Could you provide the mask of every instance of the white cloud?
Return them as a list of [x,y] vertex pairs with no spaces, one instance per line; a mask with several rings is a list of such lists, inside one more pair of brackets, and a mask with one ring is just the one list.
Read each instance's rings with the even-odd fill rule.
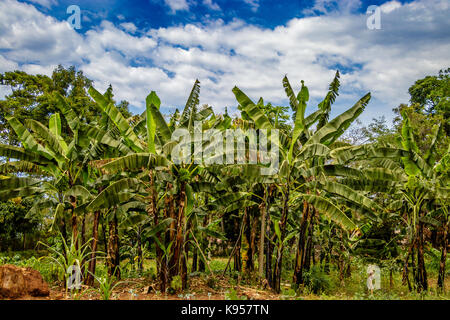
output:
[[135,33],[137,31],[137,27],[132,23],[131,22],[127,22],[125,23],[121,23],[120,26],[126,31],[130,33]]
[[66,23],[47,16],[36,10],[33,6],[11,0],[0,1],[0,71],[23,69],[33,73],[49,73],[56,64],[70,65],[74,64],[81,68],[100,90],[105,90],[111,82],[117,100],[127,99],[135,108],[143,108],[146,95],[154,89],[162,99],[163,108],[182,107],[196,78],[202,82],[201,102],[213,105],[216,111],[223,111],[226,106],[233,108],[237,104],[231,90],[236,84],[255,100],[262,96],[266,101],[288,105],[281,81],[287,72],[292,85],[298,90],[300,82],[303,78],[310,90],[312,109],[323,97],[337,67],[342,71],[341,94],[337,100],[335,112],[341,112],[369,90],[373,93],[373,100],[363,115],[364,120],[385,114],[389,120],[392,108],[409,99],[407,89],[417,79],[450,66],[450,42],[448,14],[449,6],[445,0],[418,0],[401,5],[392,1],[386,5],[382,15],[382,30],[367,30],[366,15],[346,11],[357,3],[350,1],[342,9],[347,14],[333,14],[292,19],[285,25],[270,29],[249,25],[239,19],[228,23],[218,20],[201,25],[190,24],[149,30],[146,34],[134,33],[131,25],[121,24],[117,26],[107,21],[81,35],[68,27]]
[[252,11],[256,12],[258,9],[260,5],[259,2],[259,0],[243,0],[244,2],[250,6]]
[[213,10],[220,11],[221,9],[219,5],[211,0],[203,0],[203,4]]
[[40,5],[49,9],[54,5],[57,5],[58,3],[58,1],[56,0],[30,0],[28,1],[39,5]]
[[165,4],[170,7],[172,13],[175,13],[176,11],[189,10],[189,5],[186,0],[164,0]]
[[52,17],[46,16],[36,9],[34,6],[10,0],[3,0],[0,5],[0,48],[6,51],[4,54],[10,60],[22,63],[38,63],[42,65],[54,64],[55,61],[65,61],[69,60],[77,63],[81,61],[79,51],[83,43],[82,37],[71,28],[66,21],[59,21]]
[[399,1],[393,0],[395,1],[390,1],[385,3],[380,6],[382,12],[384,13],[388,13],[392,12],[392,11],[402,7],[402,5]]
[[313,13],[319,13],[328,14],[337,12],[341,14],[347,14],[352,12],[360,8],[362,4],[360,0],[315,0],[314,5],[310,8],[304,10],[304,13],[308,14]]
[[16,62],[9,60],[8,60],[0,54],[0,73],[11,71],[18,69],[18,65]]
[[30,74],[41,74],[49,76],[51,76],[53,71],[57,66],[56,64],[54,65],[48,65],[44,66],[37,64],[25,64],[21,66],[20,70],[22,70]]

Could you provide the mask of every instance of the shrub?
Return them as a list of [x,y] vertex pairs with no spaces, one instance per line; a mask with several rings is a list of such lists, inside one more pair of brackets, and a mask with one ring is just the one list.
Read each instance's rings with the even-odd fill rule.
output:
[[324,272],[317,266],[313,266],[309,271],[304,274],[305,283],[305,287],[311,292],[318,294],[324,292],[328,292],[331,288],[331,280],[329,275]]

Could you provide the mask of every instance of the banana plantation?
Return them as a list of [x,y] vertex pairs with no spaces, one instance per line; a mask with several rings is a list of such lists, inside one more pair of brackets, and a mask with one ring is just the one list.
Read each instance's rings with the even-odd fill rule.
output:
[[[205,299],[371,299],[450,298],[448,258],[450,231],[450,151],[448,135],[448,89],[440,102],[445,114],[440,121],[421,123],[415,104],[397,109],[397,128],[373,138],[355,142],[351,138],[359,117],[370,104],[371,94],[367,93],[339,114],[333,107],[340,90],[340,75],[337,71],[322,102],[311,104],[307,83],[291,84],[286,76],[279,85],[285,93],[286,106],[274,106],[262,97],[252,97],[238,86],[229,91],[235,98],[236,114],[218,113],[209,105],[199,103],[200,81],[195,81],[183,107],[169,114],[163,112],[164,98],[150,88],[144,113],[132,115],[113,99],[112,88],[100,93],[90,82],[83,93],[87,108],[80,113],[80,101],[58,90],[51,91],[46,98],[53,111],[40,118],[20,116],[2,111],[3,132],[10,134],[0,145],[0,190],[1,212],[9,212],[11,216],[1,215],[0,264],[35,268],[50,288],[50,298],[81,299],[184,299],[193,295]],[[21,212],[21,220],[8,227],[16,212]]]

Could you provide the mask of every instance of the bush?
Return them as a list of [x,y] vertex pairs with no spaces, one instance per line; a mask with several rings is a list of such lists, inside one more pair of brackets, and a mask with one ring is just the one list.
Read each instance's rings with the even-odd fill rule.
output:
[[232,288],[227,292],[225,294],[225,300],[247,300],[247,297],[245,295],[241,296],[238,295],[236,290]]
[[311,293],[319,294],[324,292],[328,292],[331,288],[331,280],[329,275],[324,272],[317,266],[313,266],[309,271],[304,273],[305,286]]
[[182,287],[182,281],[181,276],[177,275],[178,276],[174,276],[170,284],[169,293],[174,293],[180,291],[181,291]]

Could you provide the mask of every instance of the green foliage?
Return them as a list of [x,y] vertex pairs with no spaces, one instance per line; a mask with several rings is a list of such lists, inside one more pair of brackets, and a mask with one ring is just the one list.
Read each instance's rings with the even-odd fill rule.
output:
[[[17,71],[7,72],[0,74],[0,84],[8,87],[12,89],[12,93],[6,96],[5,99],[0,101],[0,139],[7,141],[12,144],[17,144],[17,137],[7,124],[6,117],[13,116],[22,122],[26,119],[31,119],[42,122],[46,126],[51,115],[59,111],[53,92],[57,92],[67,98],[69,103],[78,116],[88,122],[92,121],[100,115],[87,93],[87,89],[93,82],[85,76],[82,71],[78,71],[73,67],[65,68],[60,65],[55,69],[50,77],[43,75],[32,75],[22,71]],[[69,133],[65,120],[62,118],[62,136],[66,138]],[[124,102],[121,110],[129,115],[126,102]]]
[[99,276],[101,277],[94,276],[99,286],[97,290],[97,291],[100,295],[102,300],[111,300],[114,289],[118,286],[124,282],[117,282],[115,277],[106,275],[107,276]]
[[177,275],[172,278],[170,285],[169,292],[173,291],[174,292],[179,292],[182,288],[181,276]]
[[[303,294],[324,296],[338,291],[349,296],[368,299],[386,297],[385,292],[367,296],[365,263],[373,262],[397,276],[407,246],[416,241],[419,226],[442,233],[448,222],[448,141],[439,109],[445,99],[422,98],[423,83],[411,93],[416,103],[435,103],[433,112],[418,105],[402,106],[397,111],[401,115],[393,130],[387,126],[384,119],[376,119],[358,134],[343,135],[371,101],[369,92],[352,107],[329,121],[331,108],[339,93],[340,73],[336,73],[325,97],[311,114],[305,115],[310,92],[303,81],[297,93],[286,78],[281,81],[289,101],[289,106],[273,106],[260,97],[256,104],[237,87],[232,88],[241,114],[233,119],[227,114],[215,114],[208,104],[199,109],[200,82],[195,82],[182,112],[175,112],[167,122],[160,108],[161,100],[153,90],[147,97],[145,113],[130,117],[124,107],[114,101],[112,87],[101,94],[79,75],[80,86],[75,91],[69,73],[62,77],[61,83],[70,83],[65,90],[38,88],[32,108],[44,109],[38,102],[47,103],[51,111],[40,119],[24,116],[30,114],[13,111],[3,116],[9,142],[0,146],[0,154],[7,162],[0,164],[0,199],[23,198],[17,201],[0,203],[1,245],[13,239],[17,244],[23,234],[30,235],[29,222],[61,230],[65,236],[43,240],[50,255],[44,258],[30,258],[26,263],[40,268],[48,280],[55,276],[68,279],[68,267],[77,266],[85,271],[92,255],[90,241],[80,244],[81,234],[84,239],[97,231],[92,224],[92,214],[100,221],[99,247],[108,249],[107,265],[98,263],[95,276],[101,298],[109,300],[118,284],[112,270],[122,271],[116,276],[157,278],[160,292],[175,294],[188,286],[187,279],[198,274],[209,275],[205,283],[214,290],[218,285],[215,273],[230,270],[230,285],[254,284],[259,240],[266,260],[262,273],[269,266],[267,283],[286,299],[296,298],[295,292],[285,289],[285,282],[303,283]],[[261,175],[262,165],[208,165],[189,160],[178,164],[170,156],[178,142],[171,133],[180,128],[192,134],[194,121],[202,121],[204,129],[214,129],[222,133],[229,129],[279,130],[280,170],[269,176]],[[430,270],[436,271],[439,252],[431,250],[426,259]],[[234,288],[225,293],[226,299],[242,299]],[[45,77],[29,78],[21,73],[25,80],[49,83]],[[17,103],[19,96],[9,96],[7,103]],[[1,260],[19,262],[21,258],[8,257]],[[88,98],[82,106],[77,104],[83,95]],[[210,259],[215,254],[228,257],[221,259]],[[203,147],[214,148],[213,143],[207,142]],[[391,297],[403,297],[396,291]],[[87,86],[93,101],[86,95]],[[195,263],[190,253],[196,253]]]
[[411,103],[426,107],[425,112],[432,114],[433,113],[441,113],[447,121],[447,127],[449,123],[450,111],[450,68],[444,70],[440,70],[438,76],[426,76],[425,78],[417,80],[409,89],[409,93],[411,97],[410,101]]
[[225,293],[225,300],[247,300],[247,297],[243,295],[242,296],[238,295],[237,291],[235,289],[231,288],[230,290]]
[[0,202],[0,252],[9,249],[14,250],[23,249],[27,245],[27,241],[26,237],[29,237],[28,241],[40,235],[42,231],[40,228],[44,222],[42,216],[36,215],[27,215],[33,204],[32,200],[26,199],[22,200],[18,199],[3,202]]
[[[88,270],[88,264],[90,260],[91,253],[89,245],[89,241],[79,247],[78,248],[72,236],[71,242],[68,244],[62,235],[60,236],[62,247],[54,246],[50,246],[44,243],[40,243],[47,248],[51,255],[45,256],[40,258],[40,260],[48,260],[54,263],[58,267],[61,274],[63,274],[63,279],[65,284],[69,278],[72,274],[69,267],[76,267],[80,270]],[[83,277],[86,275],[82,275]]]
[[332,282],[330,276],[323,271],[319,266],[313,266],[309,271],[305,272],[305,283],[304,285],[307,290],[315,294],[328,293],[332,287]]

